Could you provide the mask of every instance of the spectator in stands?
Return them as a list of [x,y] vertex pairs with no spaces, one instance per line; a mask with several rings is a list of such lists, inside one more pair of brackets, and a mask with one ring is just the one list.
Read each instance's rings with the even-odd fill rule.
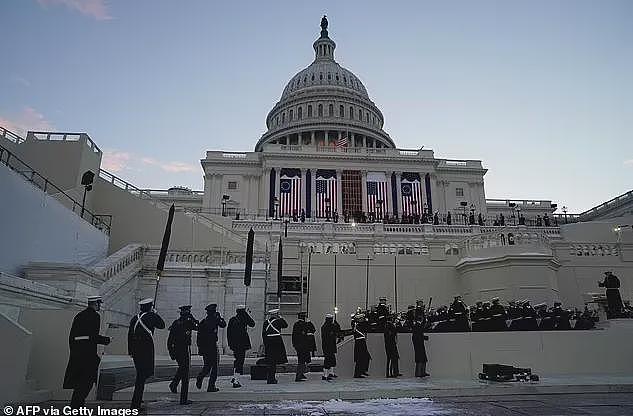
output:
[[437,210],[434,214],[433,219],[433,224],[435,225],[439,225],[439,214]]
[[525,225],[525,218],[522,213],[521,215],[520,213],[519,218],[519,225]]
[[505,226],[505,218],[503,214],[504,213],[501,213],[499,219],[499,225],[501,226]]
[[540,215],[537,215],[536,224],[536,226],[540,227],[544,224],[542,224],[542,219]]
[[545,213],[543,218],[544,224],[547,227],[551,226],[550,225],[550,219],[547,213]]
[[484,221],[480,212],[478,215],[478,225],[482,226],[484,225]]

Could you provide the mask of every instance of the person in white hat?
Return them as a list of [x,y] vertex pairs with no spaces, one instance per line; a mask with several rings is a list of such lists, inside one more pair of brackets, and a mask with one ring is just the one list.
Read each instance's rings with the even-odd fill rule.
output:
[[73,389],[70,407],[75,409],[85,406],[85,401],[96,380],[100,358],[97,353],[97,344],[106,345],[110,344],[110,338],[99,334],[100,326],[100,317],[99,312],[102,301],[101,296],[88,296],[88,306],[74,317],[69,336],[70,355],[64,378],[63,389]]
[[288,362],[285,348],[281,333],[283,329],[288,327],[286,320],[279,315],[279,309],[273,309],[268,311],[269,316],[262,328],[262,335],[265,353],[265,358],[268,366],[267,377],[267,384],[277,384],[276,373],[276,366],[279,364],[284,364]]
[[234,358],[233,366],[234,370],[233,377],[231,381],[232,387],[237,388],[241,387],[239,376],[243,374],[243,368],[246,351],[252,348],[248,332],[248,327],[255,327],[255,322],[246,309],[246,305],[238,305],[236,309],[236,314],[229,319],[227,330],[227,339],[229,347],[233,352]]
[[165,323],[161,317],[154,311],[153,306],[154,301],[151,297],[139,301],[140,312],[131,319],[128,332],[128,353],[133,359],[136,371],[136,375],[135,386],[132,398],[131,409],[140,409],[146,380],[154,374],[154,349],[153,334],[155,329],[165,329]]

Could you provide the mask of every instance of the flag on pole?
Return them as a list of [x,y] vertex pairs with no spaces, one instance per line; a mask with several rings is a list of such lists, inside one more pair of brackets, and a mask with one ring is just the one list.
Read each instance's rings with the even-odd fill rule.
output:
[[317,171],[316,184],[316,213],[317,218],[323,218],[327,216],[327,208],[330,208],[329,216],[332,217],[334,211],[337,210],[337,180],[335,171]]
[[389,203],[387,193],[387,184],[386,175],[381,172],[367,172],[367,208],[369,213],[374,213],[376,218],[380,219],[388,212],[388,207]]
[[301,208],[301,178],[299,169],[283,169],[280,176],[280,216],[286,216],[299,215]]
[[336,147],[339,148],[346,148],[348,145],[348,139],[346,134],[345,136],[341,136],[338,140],[337,138]]
[[155,290],[154,299],[154,305],[156,305],[159,286],[160,277],[164,269],[164,265],[169,245],[171,233],[171,229],[175,212],[175,207],[173,203],[169,210],[168,217],[161,246],[161,248],[157,265],[157,273]]
[[416,215],[414,214],[422,215],[421,208],[423,201],[423,195],[419,173],[409,173],[405,172],[402,174],[401,185],[403,215]]

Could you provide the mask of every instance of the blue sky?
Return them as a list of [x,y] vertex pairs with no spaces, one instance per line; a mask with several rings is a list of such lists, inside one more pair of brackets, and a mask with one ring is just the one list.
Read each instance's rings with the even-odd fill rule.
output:
[[431,148],[439,158],[480,159],[489,170],[485,177],[487,198],[551,199],[577,213],[633,188],[633,1],[402,1],[238,2],[135,0],[1,0],[0,124],[15,129],[46,129],[88,132],[105,153],[107,169],[139,186],[163,189],[176,184],[202,189],[202,173],[199,162],[207,150],[251,151],[265,128],[265,116],[279,98],[286,81],[313,60],[312,42],[318,37],[320,16],[326,12],[330,21],[330,35],[337,43],[336,60],[359,76],[385,117],[385,129],[400,148]]

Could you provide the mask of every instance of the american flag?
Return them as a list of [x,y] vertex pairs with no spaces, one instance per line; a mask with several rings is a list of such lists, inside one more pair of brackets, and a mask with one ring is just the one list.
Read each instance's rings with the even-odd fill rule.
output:
[[[369,213],[375,213],[376,218],[382,218],[388,211],[387,183],[384,173],[367,173],[367,208]],[[378,201],[383,201],[379,210],[378,206]]]
[[299,215],[301,208],[301,177],[294,177],[290,178],[284,175],[280,179],[280,195],[279,216],[291,216],[294,214]]
[[348,140],[347,136],[342,136],[341,138],[337,139],[336,146],[338,148],[346,148],[348,145]]
[[327,206],[326,199],[329,198],[330,214],[329,212],[330,219],[333,215],[333,213],[336,209],[337,199],[337,180],[335,176],[329,178],[317,177],[316,180],[316,215],[318,218],[322,218],[326,217],[326,210]]
[[412,180],[403,178],[401,182],[401,186],[403,215],[413,215],[415,214],[422,215],[421,207],[423,202],[423,197],[421,183],[419,179]]

